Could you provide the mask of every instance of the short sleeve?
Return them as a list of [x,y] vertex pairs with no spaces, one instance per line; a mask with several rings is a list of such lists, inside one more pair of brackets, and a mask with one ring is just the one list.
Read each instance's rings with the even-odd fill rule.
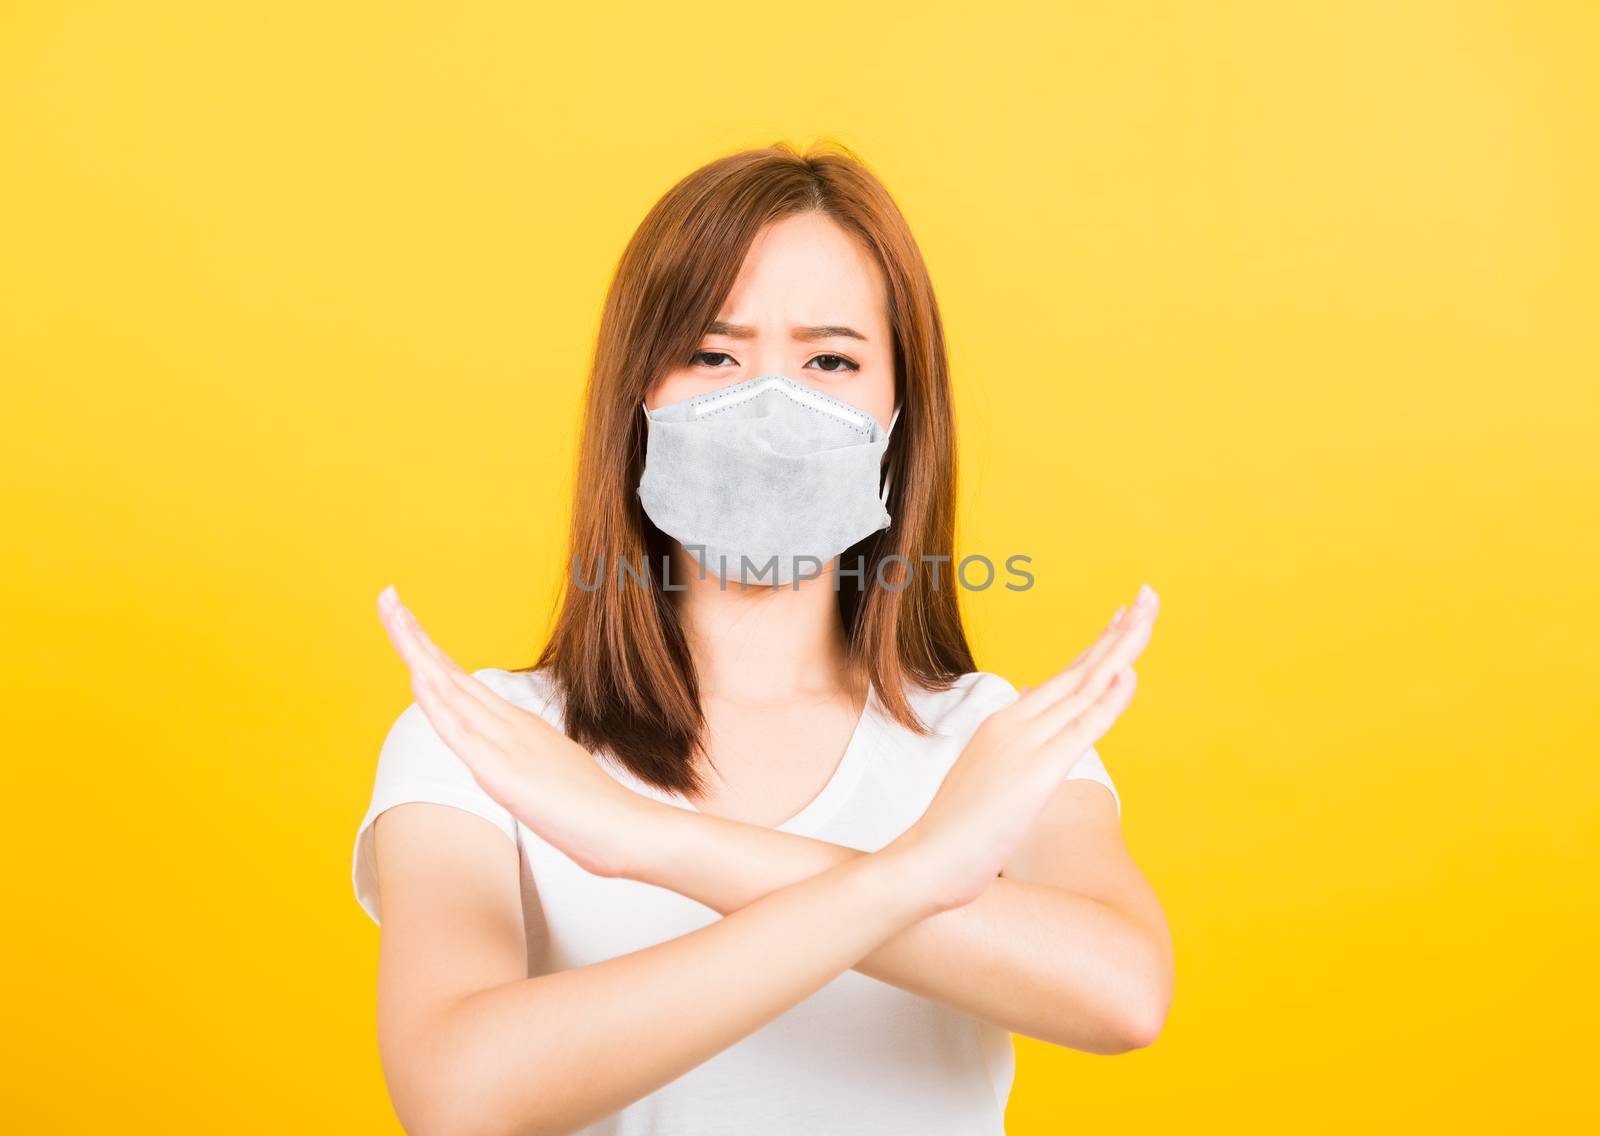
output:
[[1120,796],[1097,751],[1091,746],[1077,760],[1067,774],[1066,779],[1085,779],[1095,781],[1105,786],[1112,794],[1119,819],[1121,815]]
[[384,810],[401,803],[426,802],[448,805],[486,818],[515,843],[519,840],[515,817],[481,788],[468,767],[440,737],[420,705],[413,701],[397,716],[381,745],[370,803],[358,827],[352,858],[352,878],[357,901],[375,923],[380,923],[377,878],[372,829],[375,820]]

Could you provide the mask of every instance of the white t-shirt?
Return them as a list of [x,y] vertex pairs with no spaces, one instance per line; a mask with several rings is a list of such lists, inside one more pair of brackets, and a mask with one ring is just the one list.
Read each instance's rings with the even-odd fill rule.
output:
[[[1000,1028],[851,970],[733,1045],[656,1091],[581,1131],[588,1136],[715,1136],[719,1134],[866,1136],[1000,1136],[1015,1069],[1011,1036]],[[423,800],[453,806],[487,818],[520,848],[523,903],[529,934],[530,973],[546,973],[596,963],[689,933],[720,917],[710,908],[655,885],[590,875],[520,822],[479,787],[468,768],[439,737],[414,701],[397,717],[381,748],[371,803],[359,826],[353,856],[353,882],[358,901],[376,923],[380,915],[370,827],[379,813],[396,804]],[[885,846],[920,816],[973,731],[986,716],[1020,696],[1005,678],[982,671],[969,673],[943,693],[908,687],[908,697],[937,735],[921,738],[893,722],[873,695],[831,779],[813,800],[777,829],[871,852]],[[473,674],[501,696],[562,726],[558,695],[545,673],[483,668]],[[610,759],[600,765],[630,788],[679,807],[693,808],[685,799],[650,786]],[[1121,800],[1096,751],[1090,748],[1067,776],[1098,781]]]

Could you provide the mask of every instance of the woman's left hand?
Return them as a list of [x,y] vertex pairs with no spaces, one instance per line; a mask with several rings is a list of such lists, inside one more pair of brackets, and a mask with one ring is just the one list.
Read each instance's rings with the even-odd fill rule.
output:
[[462,668],[436,646],[390,586],[378,596],[378,613],[398,653],[411,672],[414,697],[443,741],[461,758],[485,792],[586,871],[603,876],[621,876],[631,867],[624,858],[638,849],[638,839],[652,815],[670,807],[628,789],[599,766],[593,755],[540,716],[508,702]]

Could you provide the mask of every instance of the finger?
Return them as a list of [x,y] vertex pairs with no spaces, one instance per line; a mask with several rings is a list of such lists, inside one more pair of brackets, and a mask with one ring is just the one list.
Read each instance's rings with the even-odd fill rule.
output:
[[422,646],[415,634],[395,608],[390,608],[383,625],[411,673],[411,687],[420,707],[423,701],[420,691],[426,690],[434,711],[430,718],[439,718],[435,729],[441,733],[451,726],[459,731],[466,730],[488,740],[495,746],[505,746],[511,729],[492,715],[460,688]]
[[[1116,611],[1111,619],[1094,642],[1082,651],[1062,670],[1067,671],[1083,662],[1096,648],[1110,640],[1127,611],[1127,605],[1121,605]],[[1036,693],[1025,708],[1029,714],[1049,700],[1048,692],[1042,695]],[[1043,684],[1039,686],[1023,686],[1022,692],[1025,696],[1031,691],[1038,692]],[[1037,708],[1034,703],[1041,704]]]
[[[405,664],[414,673],[432,673],[438,668],[411,626],[403,617],[398,599],[391,597],[387,599],[380,594],[379,607],[380,619],[395,649]],[[443,671],[435,676],[443,688]]]
[[507,725],[516,724],[525,713],[492,690],[474,675],[469,673],[432,640],[409,607],[402,602],[400,606],[400,614],[425,651],[430,655],[456,687],[471,698],[488,713]]
[[[414,689],[419,679],[430,682],[436,698],[451,701],[466,698],[446,669],[432,653],[424,647],[415,627],[405,617],[397,606],[387,614],[384,624],[393,644],[411,673]],[[463,711],[456,710],[458,718]]]
[[1033,718],[1034,727],[1048,734],[1061,729],[1099,700],[1116,676],[1131,667],[1148,644],[1153,633],[1153,615],[1134,619],[1124,635],[1118,637],[1105,654],[1082,677],[1078,688],[1035,714]]
[[1131,702],[1137,687],[1137,673],[1131,667],[1116,673],[1100,697],[1047,741],[1045,747],[1066,762],[1068,768],[1090,747],[1104,736]]
[[[475,718],[485,714],[507,728],[518,723],[518,710],[461,667],[433,641],[408,607],[398,599],[391,586],[380,598],[380,610],[385,611],[385,624],[411,670],[429,674],[443,694],[452,690],[476,704],[477,710],[462,706],[458,711]],[[483,732],[495,735],[488,721],[478,723]],[[496,741],[504,741],[503,737],[496,735]]]
[[437,670],[437,677],[459,680],[470,675],[433,641],[409,607],[400,601],[392,586],[380,595],[380,609],[387,625],[396,634],[404,638],[423,659],[431,660]]
[[1035,688],[1035,713],[1043,712],[1052,704],[1078,690],[1086,677],[1100,667],[1107,656],[1152,619],[1159,608],[1159,597],[1147,584],[1142,587],[1131,608],[1126,609],[1101,636],[1098,640],[1066,667]]
[[1095,668],[1129,636],[1135,633],[1141,621],[1147,622],[1154,617],[1159,605],[1159,600],[1155,592],[1147,584],[1142,586],[1133,603],[1120,620],[1113,632],[1097,641],[1069,670],[1074,670],[1080,684],[1084,676],[1093,672]]
[[1120,607],[1112,622],[1098,638],[1067,665],[1040,685],[1040,703],[1054,701],[1078,687],[1082,679],[1129,630],[1143,616],[1146,606],[1141,594],[1130,608],[1126,605]]
[[1069,663],[1068,667],[1076,665],[1084,660],[1094,652],[1112,639],[1128,609],[1126,605],[1120,605],[1106,627],[1093,643],[1082,651]]
[[446,693],[440,691],[425,673],[416,673],[412,685],[415,699],[439,736],[451,750],[457,754],[484,788],[503,781],[507,765],[504,751],[489,738],[477,731],[459,712],[459,702]]

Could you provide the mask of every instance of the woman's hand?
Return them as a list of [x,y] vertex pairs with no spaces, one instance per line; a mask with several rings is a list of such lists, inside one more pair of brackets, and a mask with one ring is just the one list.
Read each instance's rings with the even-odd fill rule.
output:
[[600,768],[592,755],[539,715],[508,702],[462,668],[436,646],[390,586],[378,596],[379,615],[395,647],[411,673],[414,697],[441,738],[463,760],[486,793],[587,871],[602,876],[621,876],[626,870],[627,839],[642,832],[644,823],[669,806],[632,792]]
[[883,851],[907,853],[921,885],[931,889],[937,909],[946,910],[975,900],[1000,872],[1072,765],[1094,742],[1104,735],[1132,698],[1136,684],[1131,665],[1149,641],[1160,601],[1146,584],[1130,609],[1120,608],[1099,638],[1060,672],[1033,689],[1026,688],[1017,702],[986,717],[952,766],[923,816]]

